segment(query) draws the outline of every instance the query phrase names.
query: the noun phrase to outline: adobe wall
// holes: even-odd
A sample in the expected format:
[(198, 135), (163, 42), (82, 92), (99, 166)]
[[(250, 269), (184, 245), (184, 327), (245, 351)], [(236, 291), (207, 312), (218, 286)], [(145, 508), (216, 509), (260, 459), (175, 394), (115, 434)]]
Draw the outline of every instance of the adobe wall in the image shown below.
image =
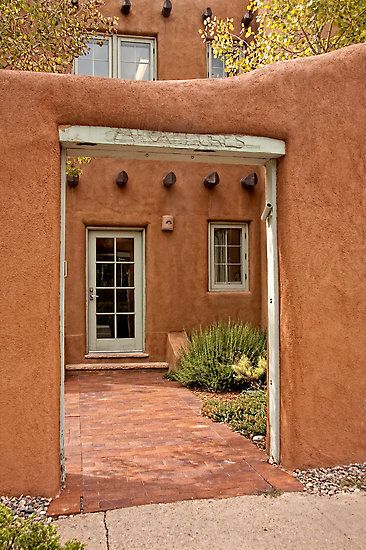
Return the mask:
[[(66, 257), (68, 264), (68, 276), (66, 280), (66, 364), (87, 363), (103, 360), (86, 358), (86, 322), (85, 307), (86, 285), (86, 227), (144, 227), (146, 232), (146, 341), (145, 350), (150, 356), (144, 361), (165, 361), (166, 340), (169, 332), (189, 331), (200, 326), (205, 326), (219, 319), (245, 320), (256, 326), (261, 323), (261, 254), (265, 244), (260, 239), (260, 217), (263, 200), (263, 178), (253, 190), (243, 190), (239, 180), (255, 169), (261, 179), (263, 168), (209, 164), (195, 164), (148, 161), (127, 161), (107, 158), (93, 160), (91, 164), (85, 167), (78, 186), (67, 190)], [(244, 292), (208, 292), (208, 221), (249, 222), (249, 290)], [(221, 181), (215, 189), (209, 190), (203, 184), (204, 177), (217, 170)], [(174, 215), (174, 232), (161, 231), (162, 215)], [(162, 185), (163, 176), (173, 170), (178, 180), (169, 190)], [(114, 181), (123, 168), (130, 176), (125, 188), (119, 188)], [(108, 363), (122, 360), (107, 358)]]
[(104, 15), (119, 17), (117, 32), (122, 35), (130, 35), (155, 36), (157, 40), (157, 79), (162, 80), (177, 80), (201, 78), (207, 78), (207, 60), (206, 49), (198, 32), (203, 27), (202, 14), (209, 4), (215, 16), (224, 19), (228, 17), (234, 18), (237, 31), (241, 28), (241, 20), (246, 10), (246, 4), (241, 0), (213, 0), (209, 2), (200, 0), (190, 0), (189, 3), (182, 0), (173, 2), (173, 9), (169, 18), (164, 18), (161, 14), (163, 0), (133, 0), (131, 12), (128, 16), (122, 15), (120, 11), (122, 0), (106, 0), (102, 10)]
[[(325, 56), (275, 65), (238, 78), (218, 81), (162, 82), (126, 82), (61, 75), (0, 72), (0, 172), (2, 188), (0, 207), (1, 257), (0, 330), (1, 424), (0, 492), (54, 494), (59, 486), (59, 312), (59, 162), (58, 126), (63, 124), (126, 127), (165, 131), (203, 133), (237, 133), (285, 139), (287, 146), (287, 156), (279, 162), (278, 178), (281, 344), (281, 462), (288, 468), (364, 461), (366, 452), (365, 408), (366, 300), (365, 223), (366, 197), (364, 187), (366, 173), (364, 135), (366, 124), (366, 45), (359, 45)], [(213, 115), (206, 105), (216, 105), (218, 97), (221, 107)], [(161, 98), (164, 102), (164, 117), (161, 111)]]

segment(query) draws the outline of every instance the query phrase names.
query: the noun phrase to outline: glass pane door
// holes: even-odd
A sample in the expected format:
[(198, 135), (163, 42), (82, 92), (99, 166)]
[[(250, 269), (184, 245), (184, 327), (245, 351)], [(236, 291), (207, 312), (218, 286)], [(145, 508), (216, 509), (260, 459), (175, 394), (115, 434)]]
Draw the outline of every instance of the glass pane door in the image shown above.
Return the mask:
[(143, 302), (142, 291), (142, 231), (114, 232), (91, 231), (89, 238), (89, 282), (88, 291), (89, 313), (89, 351), (142, 351), (142, 326), (143, 316), (142, 306)]

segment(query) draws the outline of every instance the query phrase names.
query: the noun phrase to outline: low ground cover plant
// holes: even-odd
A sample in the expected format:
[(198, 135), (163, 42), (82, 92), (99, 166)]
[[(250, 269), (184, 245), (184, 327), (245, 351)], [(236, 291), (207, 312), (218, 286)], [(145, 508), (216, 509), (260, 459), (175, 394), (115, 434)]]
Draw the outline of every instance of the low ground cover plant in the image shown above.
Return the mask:
[(42, 521), (35, 521), (35, 518), (24, 519), (14, 516), (10, 509), (0, 503), (0, 546), (1, 550), (84, 550), (85, 546), (81, 543), (75, 540), (69, 541), (65, 545), (61, 544), (59, 536), (55, 527)]
[(267, 394), (266, 390), (256, 390), (243, 393), (234, 399), (217, 398), (206, 398), (203, 402), (201, 411), (203, 415), (208, 417), (217, 422), (225, 422), (234, 430), (247, 437), (252, 437), (260, 435), (265, 436), (266, 432), (267, 402)]
[(235, 391), (253, 386), (253, 384), (261, 385), (265, 382), (267, 366), (266, 356), (267, 352), (267, 340), (265, 331), (247, 324), (229, 322), (217, 322), (208, 327), (194, 331), (188, 338), (188, 342), (179, 359), (179, 368), (177, 372), (170, 374), (170, 378), (176, 380), (186, 387), (203, 389), (211, 391)]

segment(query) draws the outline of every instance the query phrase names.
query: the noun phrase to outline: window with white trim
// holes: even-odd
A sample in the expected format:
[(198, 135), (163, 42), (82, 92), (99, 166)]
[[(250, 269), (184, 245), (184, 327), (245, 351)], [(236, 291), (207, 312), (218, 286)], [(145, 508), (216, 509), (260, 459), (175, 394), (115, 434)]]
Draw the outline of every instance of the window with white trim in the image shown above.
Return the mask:
[(207, 43), (207, 60), (208, 74), (208, 78), (224, 78), (228, 76), (225, 70), (225, 57), (217, 57), (216, 59), (213, 53), (212, 46), (210, 43)]
[(248, 289), (248, 223), (209, 223), (209, 289), (212, 291), (242, 291)]
[(76, 59), (74, 63), (74, 74), (118, 78), (128, 80), (156, 80), (156, 42), (155, 38), (120, 36), (115, 35), (110, 37), (102, 36), (98, 36), (92, 39), (88, 45), (88, 51), (83, 55)]

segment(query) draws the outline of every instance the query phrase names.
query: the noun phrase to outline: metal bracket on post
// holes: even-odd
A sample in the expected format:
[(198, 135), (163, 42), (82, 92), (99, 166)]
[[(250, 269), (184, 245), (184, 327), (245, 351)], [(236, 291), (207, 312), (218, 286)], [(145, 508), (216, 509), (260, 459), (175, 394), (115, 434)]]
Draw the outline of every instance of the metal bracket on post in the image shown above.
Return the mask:
[(267, 221), (270, 216), (272, 215), (273, 207), (271, 203), (267, 203), (265, 207), (261, 216), (261, 220), (263, 221)]

